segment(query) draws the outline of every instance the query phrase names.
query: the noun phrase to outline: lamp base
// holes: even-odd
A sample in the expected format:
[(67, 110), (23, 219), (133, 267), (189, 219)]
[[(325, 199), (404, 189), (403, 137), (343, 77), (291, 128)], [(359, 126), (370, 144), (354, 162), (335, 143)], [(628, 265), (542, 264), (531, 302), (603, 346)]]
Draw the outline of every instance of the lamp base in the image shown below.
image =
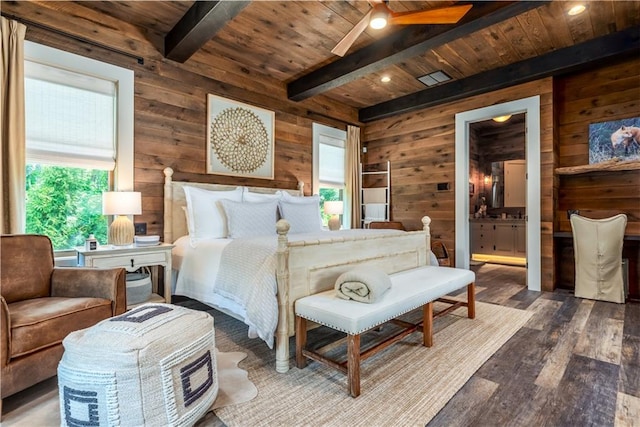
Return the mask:
[(341, 224), (338, 215), (334, 215), (329, 219), (328, 224), (328, 226), (331, 231), (335, 231), (340, 229), (341, 228)]
[(109, 235), (108, 239), (110, 244), (117, 246), (125, 246), (133, 244), (135, 231), (134, 225), (126, 215), (118, 215), (114, 220), (109, 228)]

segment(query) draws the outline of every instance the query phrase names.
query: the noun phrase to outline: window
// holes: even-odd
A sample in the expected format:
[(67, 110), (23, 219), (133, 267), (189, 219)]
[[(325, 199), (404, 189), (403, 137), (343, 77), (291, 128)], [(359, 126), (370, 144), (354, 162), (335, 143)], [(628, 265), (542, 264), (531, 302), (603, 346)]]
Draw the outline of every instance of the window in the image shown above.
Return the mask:
[[(345, 201), (345, 150), (346, 132), (341, 130), (314, 123), (313, 126), (313, 184), (314, 192), (320, 195), (323, 220), (324, 225), (327, 225), (330, 215), (324, 213), (324, 201)], [(342, 224), (348, 224), (347, 218), (349, 214), (347, 211), (347, 205), (343, 204), (344, 214), (339, 216)]]
[(26, 188), (26, 233), (48, 234), (56, 250), (64, 250), (82, 244), (89, 234), (94, 234), (101, 244), (107, 244), (107, 220), (101, 209), (102, 192), (112, 189), (126, 190), (133, 188), (133, 72), (122, 68), (25, 41)]

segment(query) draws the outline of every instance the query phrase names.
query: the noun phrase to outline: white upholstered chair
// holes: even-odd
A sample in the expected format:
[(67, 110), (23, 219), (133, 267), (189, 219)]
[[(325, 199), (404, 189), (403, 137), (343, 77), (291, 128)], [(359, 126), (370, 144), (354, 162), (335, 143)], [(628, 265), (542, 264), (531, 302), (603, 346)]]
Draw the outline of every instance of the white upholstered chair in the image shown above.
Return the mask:
[(625, 302), (622, 267), (622, 253), (624, 234), (627, 221), (626, 215), (622, 214), (603, 219), (592, 219), (573, 214), (570, 218), (573, 235), (575, 266), (575, 296), (577, 297), (621, 303)]

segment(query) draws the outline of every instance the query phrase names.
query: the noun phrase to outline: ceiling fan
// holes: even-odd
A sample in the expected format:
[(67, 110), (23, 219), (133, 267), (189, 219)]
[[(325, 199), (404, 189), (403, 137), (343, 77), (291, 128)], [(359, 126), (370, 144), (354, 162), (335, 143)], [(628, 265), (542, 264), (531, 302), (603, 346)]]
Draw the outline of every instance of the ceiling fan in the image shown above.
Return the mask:
[(453, 24), (457, 22), (471, 9), (472, 5), (470, 4), (451, 6), (416, 11), (404, 12), (395, 12), (390, 9), (388, 5), (388, 0), (368, 0), (372, 7), (367, 13), (339, 43), (334, 48), (331, 52), (339, 56), (344, 56), (347, 51), (364, 30), (369, 26), (375, 29), (380, 29), (388, 24), (393, 25), (424, 24)]

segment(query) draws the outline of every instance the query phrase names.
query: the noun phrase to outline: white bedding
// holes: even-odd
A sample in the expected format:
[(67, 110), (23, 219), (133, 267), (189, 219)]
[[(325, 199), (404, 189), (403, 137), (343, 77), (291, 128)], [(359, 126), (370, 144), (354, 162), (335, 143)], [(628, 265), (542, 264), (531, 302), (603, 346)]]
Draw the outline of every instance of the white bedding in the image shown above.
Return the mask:
[[(275, 262), (276, 236), (264, 237), (253, 239), (239, 239), (229, 248), (234, 239), (201, 239), (196, 248), (192, 247), (188, 236), (183, 236), (176, 241), (173, 251), (173, 266), (179, 273), (173, 294), (186, 296), (232, 313), (249, 326), (249, 336), (262, 338), (269, 347), (273, 349), (273, 339), (278, 320), (277, 289), (275, 274)], [(318, 233), (288, 234), (288, 241), (315, 240), (324, 237), (350, 236), (360, 234), (380, 234), (403, 233), (402, 231), (381, 229), (369, 230), (355, 230), (324, 231)], [(225, 265), (220, 264), (224, 257)]]

